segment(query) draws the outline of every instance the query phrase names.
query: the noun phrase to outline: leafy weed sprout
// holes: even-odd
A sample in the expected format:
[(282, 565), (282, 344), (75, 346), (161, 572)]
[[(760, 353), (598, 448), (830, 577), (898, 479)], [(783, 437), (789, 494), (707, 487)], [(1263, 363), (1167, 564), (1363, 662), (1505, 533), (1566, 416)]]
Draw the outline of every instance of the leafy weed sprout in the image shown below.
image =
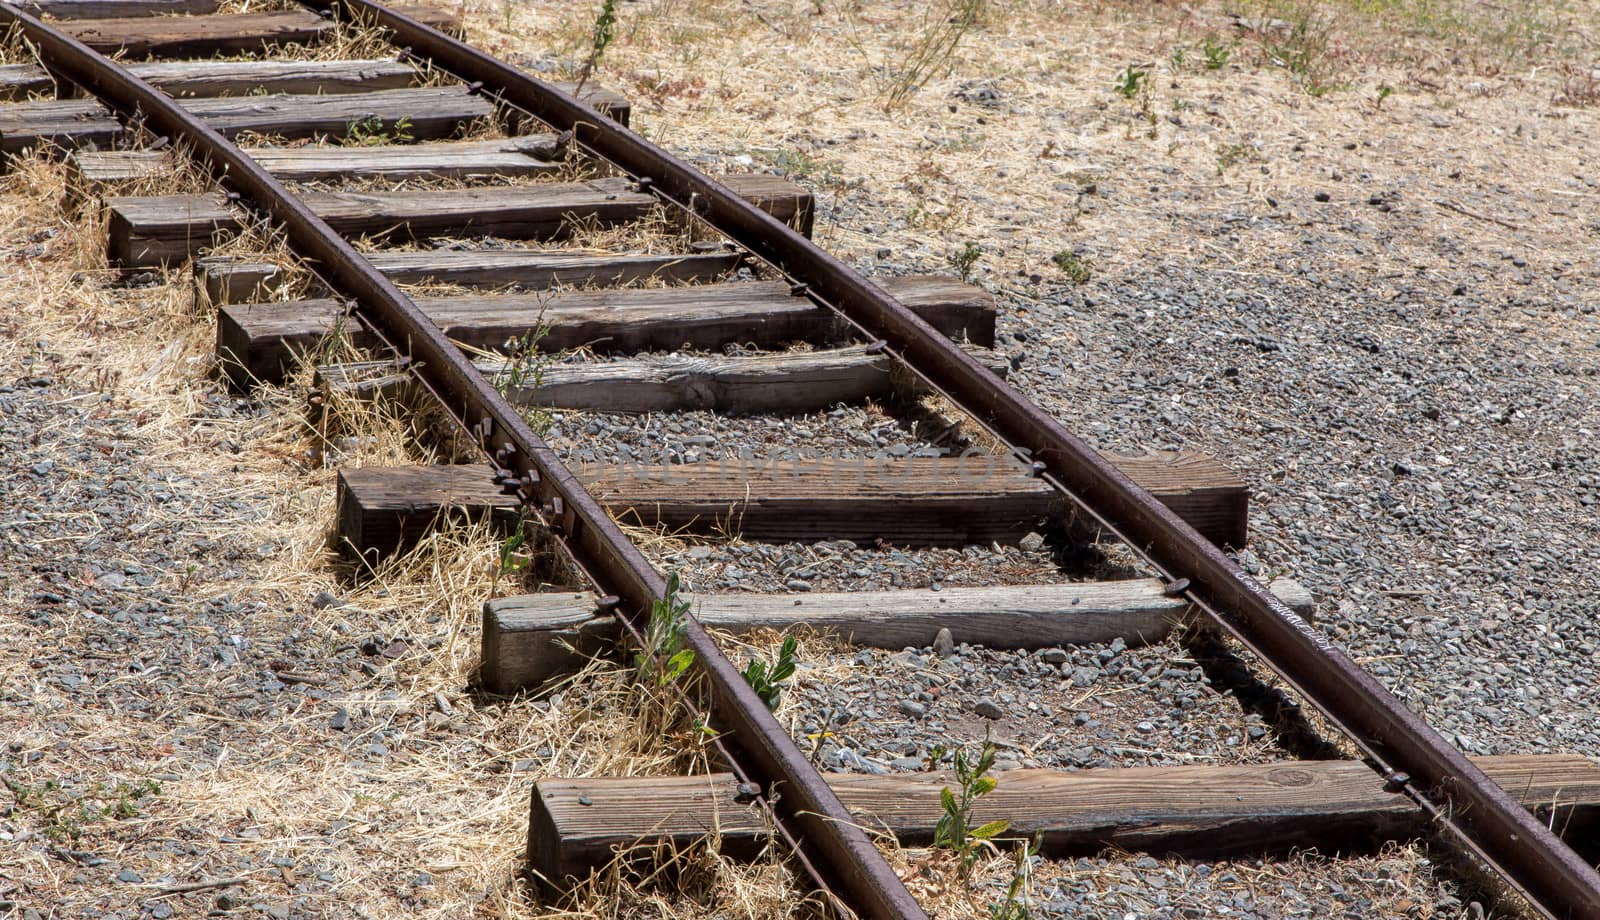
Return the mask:
[(1231, 47), (1213, 38), (1208, 37), (1203, 41), (1202, 46), (1206, 69), (1212, 71), (1220, 70), (1227, 65), (1231, 56)]
[[(976, 827), (972, 827), (972, 811), (978, 799), (997, 788), (997, 780), (987, 774), (994, 764), (996, 753), (993, 743), (986, 738), (976, 760), (970, 759), (966, 751), (959, 748), (953, 752), (953, 766), (959, 791), (944, 786), (940, 795), (943, 812), (935, 827), (933, 846), (954, 851), (959, 856), (963, 877), (970, 877), (972, 869), (984, 848), (993, 847), (992, 839), (1009, 828), (1009, 822), (1001, 818)], [(936, 764), (942, 760), (947, 752), (943, 747), (935, 745), (930, 752), (930, 760)]]
[(971, 241), (967, 241), (962, 249), (949, 258), (949, 262), (959, 273), (963, 281), (970, 281), (975, 267), (982, 254), (981, 248)]
[(675, 572), (668, 575), (664, 596), (654, 603), (644, 637), (645, 646), (635, 657), (635, 666), (639, 682), (664, 686), (679, 678), (688, 670), (694, 659), (693, 651), (684, 647), (687, 617), (690, 611), (690, 602), (682, 597), (679, 575)]
[(410, 116), (403, 116), (386, 130), (382, 119), (376, 115), (369, 115), (364, 118), (351, 121), (348, 125), (344, 141), (344, 146), (369, 147), (411, 142), (415, 139), (411, 132), (412, 124)]
[(1148, 80), (1148, 72), (1131, 64), (1119, 75), (1113, 89), (1126, 99), (1131, 101), (1138, 97)]
[(793, 635), (784, 639), (776, 661), (769, 666), (768, 662), (759, 658), (751, 660), (742, 672), (746, 681), (756, 692), (769, 709), (775, 711), (780, 701), (783, 683), (796, 672), (798, 641)]
[(1091, 261), (1080, 256), (1069, 250), (1063, 250), (1054, 254), (1051, 260), (1055, 266), (1065, 274), (1068, 279), (1077, 284), (1083, 284), (1091, 279), (1093, 272), (1093, 265)]
[(616, 0), (602, 0), (601, 7), (592, 26), (590, 50), (578, 73), (573, 94), (577, 95), (581, 91), (596, 69), (606, 49), (615, 37), (616, 17)]

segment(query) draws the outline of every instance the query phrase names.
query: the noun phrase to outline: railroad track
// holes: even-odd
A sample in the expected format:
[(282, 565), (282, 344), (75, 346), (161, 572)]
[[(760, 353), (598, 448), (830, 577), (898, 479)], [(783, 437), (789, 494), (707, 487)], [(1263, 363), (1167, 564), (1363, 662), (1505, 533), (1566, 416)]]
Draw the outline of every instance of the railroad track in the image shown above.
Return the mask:
[[(485, 610), (482, 679), (489, 691), (514, 694), (631, 644), (660, 672), (664, 622), (695, 680), (672, 686), (675, 702), (715, 732), (709, 775), (541, 781), (533, 792), (528, 857), (542, 883), (560, 889), (638, 844), (687, 843), (716, 833), (730, 853), (778, 844), (838, 909), (878, 918), (925, 915), (863, 828), (884, 827), (911, 844), (934, 838), (945, 774), (823, 776), (705, 629), (827, 628), (860, 645), (896, 648), (956, 641), (1028, 650), (1110, 639), (1148, 640), (1184, 620), (1217, 650), (1229, 636), (1319, 710), (1363, 758), (1239, 766), (1010, 773), (978, 810), (1038, 839), (1048, 855), (1116, 847), (1212, 857), (1425, 833), (1473, 854), (1548, 917), (1600, 917), (1600, 875), (1550, 829), (1583, 829), (1600, 801), (1600, 774), (1583, 758), (1465, 758), (1322, 636), (1305, 618), (1310, 602), (1290, 587), (1267, 591), (1218, 548), (1246, 543), (1246, 488), (1212, 459), (1194, 456), (1104, 458), (1004, 383), (993, 346), (994, 310), (983, 293), (947, 278), (865, 279), (808, 241), (813, 203), (804, 190), (760, 176), (707, 177), (626, 129), (627, 100), (593, 87), (554, 87), (462, 44), (447, 13), (348, 0), (229, 15), (207, 0), (46, 0), (0, 8), (39, 60), (1, 68), (0, 155), (46, 150), (71, 159), (77, 194), (104, 203), (110, 262), (131, 273), (194, 262), (202, 300), (218, 308), (218, 357), (235, 387), (273, 381), (337, 343), (369, 354), (364, 363), (322, 361), (314, 400), (431, 398), (459, 427), (482, 461), (445, 467), (346, 470), (339, 479), (339, 536), (351, 554), (368, 560), (403, 548), (445, 515), (494, 516), (562, 551), (582, 589), (497, 599)], [(674, 620), (675, 591), (616, 522), (683, 531), (732, 530), (748, 541), (933, 546), (1007, 544), (1049, 527), (1068, 544), (1113, 537), (1145, 568), (1143, 579), (955, 591), (704, 596), (695, 617)], [(932, 395), (972, 437), (909, 457), (626, 465), (575, 462), (543, 442), (525, 410), (792, 412), (905, 395)], [(654, 220), (667, 230), (649, 248), (624, 253), (520, 247), (406, 251), (391, 244), (440, 237), (546, 240)], [(386, 37), (397, 55), (357, 60), (273, 60), (272, 48), (325, 41), (355, 22)], [(209, 173), (220, 190), (206, 195), (122, 195), (183, 160)], [(520, 361), (487, 355), (517, 342), (548, 351), (584, 346), (620, 359), (556, 364), (523, 378)], [(280, 235), (299, 262), (294, 267), (216, 246), (225, 238), (261, 227)], [(734, 342), (763, 352), (686, 358), (631, 357), (681, 347), (713, 353)], [(449, 296), (409, 296), (399, 284), (448, 284)]]

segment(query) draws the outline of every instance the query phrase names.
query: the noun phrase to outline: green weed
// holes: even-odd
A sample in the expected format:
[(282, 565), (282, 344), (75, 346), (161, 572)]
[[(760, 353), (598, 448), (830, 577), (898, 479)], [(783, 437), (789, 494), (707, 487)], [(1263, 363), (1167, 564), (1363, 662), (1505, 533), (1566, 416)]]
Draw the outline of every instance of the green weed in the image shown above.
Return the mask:
[(616, 19), (616, 0), (602, 0), (602, 4), (592, 27), (590, 39), (590, 50), (579, 70), (572, 95), (579, 94), (596, 69), (604, 52), (615, 37)]
[(1073, 283), (1084, 284), (1092, 278), (1093, 270), (1093, 265), (1091, 261), (1078, 255), (1070, 250), (1062, 250), (1053, 255), (1051, 260)]
[(1216, 158), (1217, 162), (1217, 172), (1219, 176), (1225, 175), (1228, 169), (1250, 156), (1250, 149), (1244, 145), (1235, 143), (1236, 144), (1226, 144), (1219, 146)]
[(684, 647), (687, 619), (691, 606), (689, 601), (681, 596), (679, 574), (668, 574), (664, 596), (654, 603), (644, 637), (645, 645), (634, 658), (638, 679), (641, 683), (669, 684), (683, 675), (694, 661), (694, 652)]
[(1220, 70), (1228, 64), (1232, 51), (1231, 47), (1213, 38), (1209, 37), (1203, 41), (1202, 48), (1206, 69), (1211, 71)]
[[(935, 827), (933, 846), (954, 851), (958, 855), (964, 876), (968, 876), (984, 848), (993, 846), (992, 839), (1007, 829), (1009, 822), (1003, 819), (988, 822), (976, 827), (972, 827), (972, 811), (977, 800), (997, 788), (997, 780), (987, 774), (995, 761), (995, 747), (986, 737), (976, 761), (971, 759), (964, 749), (953, 751), (953, 767), (960, 790), (954, 791), (948, 786), (941, 790), (942, 814)], [(930, 752), (930, 758), (936, 765), (948, 752), (941, 746), (935, 746)]]
[(769, 666), (767, 661), (757, 658), (749, 662), (742, 673), (746, 681), (753, 688), (770, 710), (775, 711), (780, 701), (783, 682), (791, 678), (796, 669), (798, 642), (794, 636), (784, 638), (776, 661)]
[(0, 780), (11, 793), (17, 808), (33, 813), (40, 824), (41, 831), (46, 838), (57, 844), (73, 843), (82, 838), (101, 822), (130, 819), (139, 816), (145, 800), (161, 793), (161, 786), (154, 781), (142, 780), (135, 783), (118, 782), (114, 785), (98, 782), (86, 793), (79, 795), (68, 793), (54, 780), (47, 780), (36, 786), (25, 785), (9, 776), (0, 775)]
[(968, 241), (961, 250), (949, 258), (950, 265), (958, 271), (963, 281), (970, 281), (975, 267), (982, 254), (981, 248), (975, 243)]
[(411, 133), (412, 123), (409, 116), (403, 116), (386, 129), (382, 118), (376, 115), (370, 115), (364, 118), (351, 121), (347, 126), (344, 142), (345, 146), (368, 147), (410, 142), (415, 139)]
[(1119, 76), (1113, 87), (1118, 94), (1131, 101), (1138, 97), (1147, 84), (1148, 80), (1148, 72), (1130, 64)]

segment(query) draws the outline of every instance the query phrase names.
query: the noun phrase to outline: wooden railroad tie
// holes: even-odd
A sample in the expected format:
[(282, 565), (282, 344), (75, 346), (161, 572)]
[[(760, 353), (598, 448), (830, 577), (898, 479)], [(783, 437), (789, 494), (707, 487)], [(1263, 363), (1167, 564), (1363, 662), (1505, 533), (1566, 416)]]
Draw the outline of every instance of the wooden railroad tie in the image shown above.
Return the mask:
[[(975, 803), (973, 822), (1009, 819), (1007, 835), (1026, 840), (1040, 833), (1046, 856), (1094, 854), (1107, 848), (1204, 859), (1283, 854), (1301, 847), (1324, 852), (1370, 852), (1386, 841), (1411, 839), (1427, 832), (1430, 819), (1409, 797), (1384, 791), (1382, 779), (1363, 763), (1352, 761), (1301, 761), (1292, 763), (1099, 769), (1075, 772), (1023, 769), (998, 774), (998, 787)], [(750, 858), (763, 848), (769, 828), (758, 806), (741, 802), (731, 774), (685, 777), (540, 779), (532, 792), (528, 855), (531, 868), (552, 887), (564, 888), (611, 862), (622, 851), (664, 843), (682, 849), (717, 834), (724, 855)], [(1483, 756), (1472, 760), (1509, 793), (1571, 842), (1593, 842), (1600, 820), (1600, 767), (1581, 755)], [(905, 846), (928, 846), (942, 811), (939, 792), (956, 781), (945, 773), (889, 775), (829, 774), (825, 779), (866, 828), (888, 831)]]
[[(1028, 533), (1052, 526), (1072, 526), (1089, 538), (1093, 530), (1074, 522), (1072, 506), (1064, 496), (1003, 457), (788, 461), (732, 460), (658, 466), (578, 465), (572, 471), (613, 516), (628, 523), (706, 534), (728, 533), (759, 542), (805, 542), (849, 539), (870, 547), (880, 540), (899, 546), (954, 546), (1016, 542)], [(348, 552), (381, 556), (413, 544), (444, 516), (475, 518), (516, 510), (517, 500), (501, 492), (486, 465), (341, 469), (337, 485), (338, 543)], [(1222, 544), (1245, 545), (1248, 491), (1241, 481), (1215, 460), (1195, 453), (1113, 458), (1119, 468), (1210, 539)]]
[[(621, 413), (669, 412), (699, 410), (749, 414), (821, 411), (837, 405), (917, 396), (927, 391), (921, 379), (905, 373), (897, 361), (881, 351), (860, 345), (836, 349), (760, 353), (752, 355), (650, 356), (621, 360), (555, 364), (539, 368), (537, 382), (516, 383), (507, 378), (514, 359), (475, 359), (474, 365), (504, 387), (507, 400), (526, 407)], [(400, 360), (318, 365), (312, 391), (327, 406), (337, 400), (414, 399), (423, 395)], [(1007, 376), (1010, 363), (992, 351), (967, 345), (966, 350), (1000, 377)]]
[[(680, 284), (710, 282), (727, 276), (743, 261), (740, 253), (720, 248), (710, 251), (681, 254), (612, 253), (595, 250), (452, 250), (375, 252), (366, 255), (371, 264), (394, 282), (408, 284), (447, 284), (471, 288), (543, 290), (556, 286), (611, 286), (649, 280)], [(280, 264), (229, 257), (204, 257), (195, 261), (196, 285), (212, 305), (224, 305), (271, 300), (289, 278)], [(326, 296), (329, 292), (314, 289), (312, 297)]]
[[(296, 181), (371, 178), (392, 180), (449, 178), (458, 179), (512, 178), (555, 174), (563, 168), (558, 161), (563, 154), (554, 134), (540, 134), (489, 140), (386, 145), (367, 147), (310, 146), (287, 148), (260, 147), (247, 149), (248, 154), (277, 178)], [(175, 159), (165, 151), (80, 151), (74, 152), (69, 161), (71, 183), (80, 194), (101, 193), (114, 190), (116, 186), (159, 176), (171, 170)]]
[[(247, 131), (292, 140), (322, 136), (343, 137), (356, 125), (374, 135), (402, 131), (416, 141), (454, 136), (475, 123), (495, 117), (495, 105), (462, 85), (378, 90), (343, 94), (278, 94), (263, 96), (198, 98), (187, 101), (184, 106), (222, 134), (233, 138)], [(70, 99), (0, 106), (0, 151), (9, 157), (46, 143), (67, 149), (94, 145), (104, 147), (124, 138), (125, 129), (119, 121), (95, 101)]]
[[(221, 61), (156, 61), (125, 64), (132, 73), (177, 98), (259, 97), (263, 94), (351, 94), (412, 87), (420, 76), (415, 67), (392, 58), (320, 61), (225, 60)], [(18, 134), (36, 139), (32, 143), (15, 144), (20, 147), (47, 142), (66, 148), (73, 146), (73, 125), (61, 123), (57, 99), (18, 103), (0, 110), (0, 137)], [(37, 94), (59, 93), (63, 98), (72, 96), (77, 89), (69, 84), (58, 84), (43, 67), (33, 64), (0, 65), (0, 100), (25, 100)], [(552, 84), (569, 93), (580, 90), (580, 99), (622, 124), (628, 124), (632, 108), (626, 97), (594, 83), (580, 89), (569, 81)], [(99, 103), (85, 102), (76, 111), (107, 129), (115, 119)]]
[[(537, 345), (547, 351), (586, 346), (601, 352), (619, 353), (686, 348), (716, 350), (731, 342), (769, 348), (797, 341), (829, 346), (847, 341), (852, 331), (834, 314), (776, 282), (733, 282), (691, 286), (415, 299), (418, 306), (457, 342), (492, 351), (539, 329), (545, 330)], [(299, 355), (312, 354), (340, 325), (346, 309), (332, 299), (224, 306), (219, 312), (217, 352), (235, 385), (280, 381)], [(918, 276), (880, 279), (881, 285), (946, 335), (983, 346), (993, 344), (995, 313), (990, 295), (951, 278)], [(377, 344), (376, 338), (346, 322), (344, 332), (358, 348)]]
[[(349, 193), (307, 191), (300, 195), (308, 206), (341, 234), (380, 236), (394, 242), (444, 235), (498, 236), (512, 239), (545, 240), (560, 238), (573, 230), (573, 218), (589, 219), (603, 227), (641, 219), (657, 206), (657, 199), (621, 177), (580, 182), (438, 190)], [(108, 255), (112, 262), (125, 268), (152, 267), (193, 257), (243, 226), (244, 214), (221, 194), (113, 197), (106, 202), (110, 215)], [(762, 193), (757, 202), (779, 219), (787, 221), (810, 212), (810, 194), (799, 187), (767, 176), (749, 183)]]
[[(876, 592), (753, 594), (741, 593), (697, 595), (693, 612), (702, 625), (738, 634), (767, 629), (782, 631), (802, 626), (835, 635), (855, 646), (892, 649), (930, 645), (940, 629), (949, 629), (955, 642), (1000, 649), (1033, 649), (1108, 642), (1119, 637), (1131, 646), (1160, 641), (1193, 614), (1187, 601), (1170, 595), (1158, 579), (973, 588), (914, 589)], [(613, 615), (598, 612), (596, 595), (586, 592), (523, 595), (490, 600), (484, 606), (480, 685), (503, 695), (536, 688), (551, 678), (573, 672), (594, 657), (617, 649), (621, 631)], [(1274, 580), (1272, 590), (1302, 617), (1310, 620), (1314, 606), (1309, 592), (1289, 578)]]
[(173, 15), (198, 15), (216, 13), (220, 8), (220, 0), (19, 0), (17, 5), (36, 14), (45, 14), (60, 19), (73, 19)]
[[(110, 55), (118, 53), (131, 60), (149, 56), (203, 58), (217, 55), (251, 53), (282, 44), (313, 44), (330, 37), (337, 27), (335, 22), (307, 9), (248, 13), (203, 13), (184, 16), (126, 15), (119, 6), (110, 8), (119, 14), (113, 18), (72, 18), (56, 24), (59, 29), (97, 51)], [(461, 32), (460, 19), (453, 13), (428, 5), (397, 3), (394, 7), (432, 27), (457, 34)]]

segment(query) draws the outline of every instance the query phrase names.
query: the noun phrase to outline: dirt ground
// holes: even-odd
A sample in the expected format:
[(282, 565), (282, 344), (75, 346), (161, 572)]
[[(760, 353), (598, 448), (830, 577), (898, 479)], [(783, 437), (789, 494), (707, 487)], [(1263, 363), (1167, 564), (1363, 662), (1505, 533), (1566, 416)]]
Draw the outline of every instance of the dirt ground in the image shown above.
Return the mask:
[[(336, 466), (428, 460), (392, 421), (368, 420), (359, 437), (325, 444), (304, 432), (301, 389), (229, 395), (211, 373), (212, 321), (191, 308), (186, 275), (130, 287), (105, 271), (98, 225), (63, 208), (60, 170), (34, 162), (0, 184), (0, 648), (0, 911), (31, 917), (256, 916), (283, 917), (784, 916), (777, 870), (719, 866), (721, 899), (709, 904), (614, 888), (568, 913), (527, 903), (516, 881), (532, 775), (660, 771), (669, 755), (646, 744), (617, 674), (541, 701), (486, 699), (469, 692), (479, 603), (495, 590), (496, 537), (486, 532), (448, 532), (401, 566), (355, 585), (326, 550)], [(781, 171), (819, 193), (818, 241), (871, 272), (963, 272), (1002, 298), (1004, 332), (1046, 329), (1057, 369), (1103, 346), (1089, 300), (1193, 270), (1220, 283), (1316, 299), (1330, 282), (1363, 290), (1374, 303), (1421, 291), (1439, 302), (1471, 292), (1471, 335), (1561, 352), (1593, 373), (1600, 233), (1600, 4), (1408, 0), (1242, 3), (868, 3), (648, 0), (616, 4), (618, 29), (593, 78), (632, 97), (637, 128), (710, 170)], [(1435, 876), (1423, 853), (1404, 850), (1336, 866), (1318, 859), (1218, 866), (1228, 901), (1137, 901), (1119, 889), (1155, 877), (1175, 891), (1206, 888), (1187, 868), (1065, 863), (1040, 870), (1062, 907), (1094, 915), (1236, 916), (1475, 916), (1466, 894)], [(1291, 438), (1246, 443), (1184, 414), (1184, 394), (1161, 396), (1174, 421), (1126, 424), (1095, 380), (1022, 375), (1044, 402), (1109, 447), (1201, 446), (1232, 462), (1271, 499), (1325, 487), (1300, 480)], [(468, 3), (468, 30), (481, 45), (555, 77), (574, 73), (591, 44), (596, 2)], [(1535, 702), (1554, 728), (1489, 747), (1599, 751), (1589, 699)], [(1552, 493), (1549, 537), (1580, 545), (1592, 535), (1592, 505)], [(919, 875), (916, 884), (948, 916), (984, 916), (988, 899)], [(1284, 530), (1268, 523), (1253, 551), (1270, 571), (1297, 570)], [(1281, 432), (1295, 420), (1241, 404), (1239, 426)], [(1430, 675), (1400, 672), (1389, 679), (1426, 704)], [(1341, 587), (1331, 563), (1307, 580), (1324, 597)], [(1364, 333), (1402, 338), (1409, 321), (1400, 314)], [(1003, 884), (1010, 867), (1001, 859), (983, 877)], [(1570, 661), (1596, 660), (1573, 639)]]

